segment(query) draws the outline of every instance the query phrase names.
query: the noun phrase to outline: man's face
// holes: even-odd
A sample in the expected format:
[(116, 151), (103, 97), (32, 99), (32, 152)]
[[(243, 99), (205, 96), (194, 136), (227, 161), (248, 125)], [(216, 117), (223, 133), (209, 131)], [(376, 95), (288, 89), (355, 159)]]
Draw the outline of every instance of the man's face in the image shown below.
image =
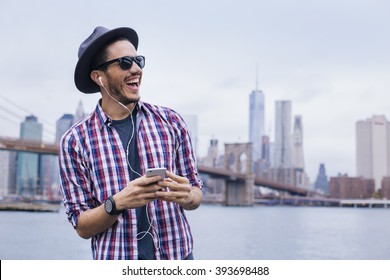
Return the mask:
[[(117, 61), (115, 63), (108, 65), (105, 71), (106, 76), (107, 80), (107, 89), (110, 94), (121, 103), (126, 106), (130, 104), (139, 101), (140, 97), (139, 93), (139, 89), (141, 84), (142, 74), (142, 69), (133, 61), (131, 68), (127, 70), (122, 70)], [(126, 56), (136, 57), (137, 53), (133, 45), (129, 41), (125, 40), (121, 40), (113, 43), (107, 47), (108, 55), (107, 61), (118, 58)]]

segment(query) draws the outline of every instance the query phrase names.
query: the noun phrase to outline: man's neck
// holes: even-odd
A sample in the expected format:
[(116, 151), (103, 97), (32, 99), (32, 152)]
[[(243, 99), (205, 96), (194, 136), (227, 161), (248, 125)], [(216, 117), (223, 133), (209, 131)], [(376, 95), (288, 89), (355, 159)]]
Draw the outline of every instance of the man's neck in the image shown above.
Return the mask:
[(101, 106), (104, 112), (108, 115), (114, 120), (121, 120), (127, 117), (134, 108), (134, 107), (136, 103), (130, 103), (130, 104), (126, 106), (115, 101), (110, 99), (106, 99), (102, 98), (101, 102)]

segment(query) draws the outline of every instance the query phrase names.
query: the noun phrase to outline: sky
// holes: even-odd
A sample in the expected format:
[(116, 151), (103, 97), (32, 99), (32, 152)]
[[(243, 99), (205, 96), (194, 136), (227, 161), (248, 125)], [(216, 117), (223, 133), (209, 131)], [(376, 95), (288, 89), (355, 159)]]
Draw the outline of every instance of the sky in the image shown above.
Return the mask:
[(211, 138), (219, 139), (221, 154), (225, 143), (248, 142), (249, 110), (249, 93), (258, 85), (265, 95), (266, 133), (274, 140), (275, 101), (291, 99), (293, 115), (302, 115), (305, 168), (312, 182), (316, 178), (320, 163), (324, 163), (329, 177), (342, 173), (355, 176), (355, 123), (376, 115), (384, 115), (390, 120), (390, 2), (385, 0), (333, 0), (321, 1), (299, 0), (277, 0), (273, 1), (253, 0), (141, 1), (126, 0), (96, 1), (26, 1), (15, 0), (0, 2), (0, 87), (0, 136), (18, 137), (20, 123), (28, 113), (33, 113), (44, 126), (44, 140), (54, 141), (56, 120), (66, 113), (74, 113), (81, 100), (85, 111), (91, 113), (100, 97), (99, 93), (86, 95), (76, 89), (73, 78), (79, 44), (91, 34), (95, 26), (104, 26), (110, 29), (124, 26), (136, 29), (140, 40), (138, 52), (146, 57), (141, 94), (143, 101), (170, 107), (182, 114), (198, 115), (199, 154), (205, 155)]

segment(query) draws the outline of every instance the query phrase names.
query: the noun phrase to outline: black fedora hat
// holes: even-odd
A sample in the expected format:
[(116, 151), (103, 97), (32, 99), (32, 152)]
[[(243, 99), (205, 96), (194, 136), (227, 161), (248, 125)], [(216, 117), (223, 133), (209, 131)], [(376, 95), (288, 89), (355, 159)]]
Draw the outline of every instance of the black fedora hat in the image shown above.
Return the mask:
[(123, 37), (128, 39), (134, 46), (137, 51), (138, 45), (138, 35), (133, 29), (125, 27), (118, 28), (110, 30), (104, 27), (100, 26), (95, 28), (92, 34), (85, 40), (81, 44), (79, 48), (78, 55), (79, 60), (78, 61), (75, 69), (74, 78), (75, 84), (78, 89), (79, 90), (84, 93), (94, 93), (100, 91), (98, 86), (90, 77), (90, 73), (95, 69), (92, 69), (92, 63), (95, 56), (98, 51), (109, 42), (115, 38), (119, 37)]

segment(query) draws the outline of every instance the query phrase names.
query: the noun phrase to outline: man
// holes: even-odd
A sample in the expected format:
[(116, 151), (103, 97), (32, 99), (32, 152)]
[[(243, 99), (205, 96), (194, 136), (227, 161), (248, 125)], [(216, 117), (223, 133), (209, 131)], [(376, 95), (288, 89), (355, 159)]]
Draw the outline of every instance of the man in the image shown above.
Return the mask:
[[(202, 182), (197, 171), (196, 162), (187, 128), (181, 116), (171, 109), (142, 102), (139, 94), (145, 58), (137, 54), (138, 36), (132, 28), (118, 28), (111, 30), (98, 26), (89, 37), (80, 45), (74, 79), (77, 88), (84, 93), (92, 93), (100, 91), (102, 97), (91, 115), (72, 127), (62, 138), (59, 154), (61, 189), (68, 218), (80, 236), (87, 239), (91, 237), (91, 246), (94, 259), (192, 259), (193, 240), (190, 228), (184, 210), (193, 210), (199, 206), (202, 198)], [(162, 168), (166, 168), (166, 179), (159, 176), (145, 177), (145, 173), (148, 168)]]

